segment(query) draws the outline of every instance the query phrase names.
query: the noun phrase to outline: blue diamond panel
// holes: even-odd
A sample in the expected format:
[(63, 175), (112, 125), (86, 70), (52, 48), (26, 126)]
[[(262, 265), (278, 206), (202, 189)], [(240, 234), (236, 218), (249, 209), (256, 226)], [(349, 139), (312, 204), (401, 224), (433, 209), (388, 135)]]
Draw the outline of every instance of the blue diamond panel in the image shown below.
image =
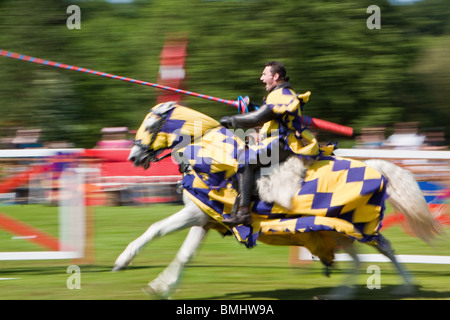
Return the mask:
[(313, 209), (322, 209), (329, 208), (330, 206), (333, 195), (333, 193), (318, 193), (314, 196), (311, 207)]
[(346, 182), (359, 182), (364, 180), (365, 171), (366, 167), (355, 167), (357, 168), (352, 168), (348, 169)]

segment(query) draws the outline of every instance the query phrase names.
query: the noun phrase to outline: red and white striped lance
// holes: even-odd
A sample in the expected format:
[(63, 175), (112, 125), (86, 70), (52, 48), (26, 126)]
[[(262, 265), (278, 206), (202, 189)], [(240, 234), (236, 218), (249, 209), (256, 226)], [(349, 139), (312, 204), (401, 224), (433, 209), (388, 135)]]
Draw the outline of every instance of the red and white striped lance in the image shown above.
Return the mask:
[[(175, 92), (197, 97), (213, 101), (230, 105), (242, 110), (243, 108), (241, 100), (230, 100), (224, 99), (189, 91), (140, 80), (121, 76), (86, 68), (38, 58), (0, 49), (0, 56), (34, 63), (38, 64), (51, 66), (63, 69), (86, 73), (99, 76), (142, 85)], [(346, 136), (352, 136), (354, 132), (352, 128), (323, 120), (306, 116), (302, 116), (302, 123), (306, 126), (310, 126), (319, 129), (335, 133)]]

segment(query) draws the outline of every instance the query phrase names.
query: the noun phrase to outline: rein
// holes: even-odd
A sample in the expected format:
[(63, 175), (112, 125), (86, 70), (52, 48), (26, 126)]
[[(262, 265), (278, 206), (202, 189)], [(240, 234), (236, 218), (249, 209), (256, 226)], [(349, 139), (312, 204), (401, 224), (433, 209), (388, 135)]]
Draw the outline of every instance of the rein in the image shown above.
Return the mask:
[[(172, 154), (169, 153), (167, 154), (158, 158), (157, 157), (160, 153), (164, 151), (166, 149), (162, 149), (155, 151), (150, 151), (150, 146), (152, 146), (155, 141), (157, 136), (161, 131), (162, 128), (166, 121), (167, 116), (166, 112), (165, 114), (159, 114), (152, 111), (149, 112), (161, 118), (158, 121), (154, 126), (154, 128), (151, 132), (152, 136), (151, 140), (148, 145), (146, 145), (140, 142), (140, 140), (136, 140), (134, 141), (134, 145), (140, 147), (147, 154), (149, 158), (149, 162), (158, 162), (166, 158)], [(148, 129), (149, 131), (150, 133), (150, 129)]]

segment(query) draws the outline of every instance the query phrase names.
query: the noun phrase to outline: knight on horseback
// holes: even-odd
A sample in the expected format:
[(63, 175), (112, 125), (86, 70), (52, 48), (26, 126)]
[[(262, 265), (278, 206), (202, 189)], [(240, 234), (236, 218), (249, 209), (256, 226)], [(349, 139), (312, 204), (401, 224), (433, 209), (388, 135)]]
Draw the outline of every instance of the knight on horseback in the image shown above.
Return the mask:
[[(380, 234), (385, 208), (385, 200), (389, 201), (395, 211), (403, 213), (413, 233), (425, 241), (430, 241), (441, 232), (416, 181), (411, 173), (387, 161), (379, 160), (361, 161), (332, 156), (333, 145), (320, 147), (310, 132), (300, 125), (301, 106), (309, 99), (309, 92), (297, 96), (289, 86), (284, 71), (273, 72), (272, 66), (261, 78), (270, 92), (265, 102), (260, 109), (244, 115), (222, 119), (223, 124), (247, 127), (264, 123), (262, 140), (257, 147), (246, 143), (242, 138), (209, 116), (174, 102), (161, 103), (153, 107), (143, 121), (136, 134), (135, 145), (130, 152), (129, 159), (137, 166), (148, 168), (151, 163), (157, 162), (174, 152), (183, 156), (191, 169), (184, 171), (182, 184), (184, 207), (176, 213), (152, 225), (139, 237), (130, 243), (117, 259), (113, 271), (125, 269), (146, 244), (167, 234), (187, 228), (191, 229), (174, 260), (144, 290), (167, 298), (175, 290), (185, 266), (193, 256), (209, 230), (213, 229), (224, 235), (232, 235), (248, 248), (254, 247), (257, 242), (274, 245), (304, 246), (326, 266), (333, 265), (335, 251), (339, 245), (351, 256), (355, 263), (351, 274), (355, 273), (360, 264), (353, 244), (354, 240), (374, 247), (391, 260), (404, 281), (407, 291), (411, 288), (412, 280), (396, 259), (391, 244)], [(252, 169), (266, 163), (262, 152), (275, 153), (280, 150), (295, 154), (265, 177), (258, 178), (258, 199), (253, 199), (250, 218), (250, 209), (238, 219), (230, 214), (241, 201), (237, 200), (238, 193), (233, 182), (239, 173), (246, 174), (246, 162)], [(241, 190), (250, 197), (252, 178), (249, 185), (241, 184)], [(230, 220), (240, 223), (239, 219), (248, 221), (237, 227), (223, 223)], [(332, 295), (339, 298), (352, 296), (349, 290)], [(254, 164), (255, 154), (259, 156), (260, 164)], [(163, 156), (165, 150), (173, 151)], [(349, 285), (349, 277), (344, 284)], [(251, 222), (251, 227), (244, 225)]]
[[(301, 125), (301, 113), (303, 106), (309, 99), (310, 91), (298, 96), (292, 89), (283, 64), (277, 61), (271, 61), (266, 64), (260, 79), (264, 84), (268, 93), (259, 109), (249, 102), (249, 109), (254, 111), (243, 114), (223, 117), (220, 122), (224, 127), (245, 128), (252, 128), (263, 125), (260, 131), (261, 140), (257, 147), (256, 154), (256, 159), (246, 162), (243, 168), (238, 174), (238, 190), (239, 194), (237, 198), (238, 203), (234, 207), (231, 219), (223, 221), (229, 225), (250, 224), (251, 220), (250, 208), (251, 196), (253, 189), (254, 171), (259, 168), (284, 161), (291, 155), (310, 158), (320, 155), (318, 143), (310, 131)], [(270, 159), (270, 164), (263, 160)]]

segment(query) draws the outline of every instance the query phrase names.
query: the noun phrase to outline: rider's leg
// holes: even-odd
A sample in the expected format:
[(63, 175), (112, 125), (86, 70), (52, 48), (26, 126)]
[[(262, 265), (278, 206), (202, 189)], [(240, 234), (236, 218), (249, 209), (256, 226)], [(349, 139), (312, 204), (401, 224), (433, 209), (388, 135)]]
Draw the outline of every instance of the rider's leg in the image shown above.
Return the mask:
[[(243, 172), (238, 174), (238, 188), (239, 196), (236, 201), (240, 201), (237, 207), (237, 212), (232, 212), (232, 218), (226, 222), (233, 225), (244, 224), (250, 224), (251, 222), (250, 206), (253, 189), (254, 179), (254, 171), (259, 168), (269, 165), (273, 163), (264, 164), (262, 163), (261, 159), (268, 159), (268, 154), (269, 150), (265, 149), (260, 151), (256, 163), (252, 164), (246, 164)], [(292, 153), (284, 149), (284, 144), (281, 140), (278, 149), (278, 157), (277, 162), (285, 161)]]
[(249, 210), (253, 188), (254, 172), (255, 168), (251, 165), (247, 165), (242, 173), (239, 173), (238, 184), (238, 188), (239, 196), (236, 200), (238, 204), (237, 210), (234, 217), (234, 223), (239, 224), (251, 224), (251, 219), (250, 210)]

